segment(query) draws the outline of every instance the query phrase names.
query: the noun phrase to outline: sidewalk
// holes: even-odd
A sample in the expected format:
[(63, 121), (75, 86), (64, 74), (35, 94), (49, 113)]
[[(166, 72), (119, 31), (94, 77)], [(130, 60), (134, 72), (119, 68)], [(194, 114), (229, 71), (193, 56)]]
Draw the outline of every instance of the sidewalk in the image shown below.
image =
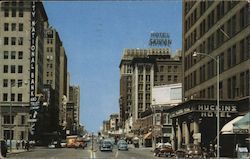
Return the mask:
[(25, 149), (17, 149), (19, 150), (15, 149), (12, 149), (10, 153), (10, 150), (8, 150), (7, 154), (19, 154), (17, 153), (27, 152), (27, 150)]

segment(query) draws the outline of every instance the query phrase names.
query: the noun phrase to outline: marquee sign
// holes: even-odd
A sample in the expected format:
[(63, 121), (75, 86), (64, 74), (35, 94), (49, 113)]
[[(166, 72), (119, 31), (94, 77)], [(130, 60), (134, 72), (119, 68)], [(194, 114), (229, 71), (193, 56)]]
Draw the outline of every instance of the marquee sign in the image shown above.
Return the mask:
[[(217, 115), (217, 105), (212, 103), (196, 103), (192, 104), (184, 105), (183, 106), (176, 110), (171, 112), (170, 115), (171, 118), (174, 117), (180, 116), (189, 113), (194, 113), (192, 112), (199, 113), (200, 113), (200, 116), (203, 117), (216, 117)], [(222, 103), (221, 101), (220, 107), (220, 111), (219, 109), (220, 115), (220, 117), (230, 118), (232, 113), (233, 114), (234, 114), (238, 112), (237, 110), (237, 106), (233, 103)]]
[(166, 47), (170, 47), (170, 46), (172, 42), (172, 39), (171, 41), (169, 33), (163, 32), (153, 32), (150, 34), (149, 45), (149, 46), (154, 47), (156, 46), (161, 47), (161, 46)]

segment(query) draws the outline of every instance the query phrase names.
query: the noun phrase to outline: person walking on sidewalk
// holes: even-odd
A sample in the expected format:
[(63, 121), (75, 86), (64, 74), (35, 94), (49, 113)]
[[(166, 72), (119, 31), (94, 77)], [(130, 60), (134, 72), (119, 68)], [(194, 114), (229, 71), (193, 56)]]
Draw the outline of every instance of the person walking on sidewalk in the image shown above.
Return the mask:
[(25, 141), (23, 139), (21, 145), (22, 143), (22, 149), (25, 149)]
[(27, 151), (29, 151), (30, 145), (29, 141), (27, 139), (25, 147)]

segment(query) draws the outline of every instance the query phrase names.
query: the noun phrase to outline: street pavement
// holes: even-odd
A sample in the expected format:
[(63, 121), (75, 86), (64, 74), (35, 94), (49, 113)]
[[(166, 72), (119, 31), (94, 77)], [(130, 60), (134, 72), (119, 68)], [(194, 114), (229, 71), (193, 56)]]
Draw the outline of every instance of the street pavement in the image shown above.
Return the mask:
[[(32, 149), (29, 151), (14, 151), (11, 153), (7, 154), (7, 159), (158, 159), (165, 158), (167, 157), (157, 157), (153, 156), (152, 148), (134, 148), (134, 147), (130, 145), (128, 151), (118, 151), (116, 147), (116, 145), (114, 148), (112, 152), (103, 152), (99, 151), (98, 145), (95, 144), (93, 147), (93, 152), (92, 150), (92, 146), (90, 143), (87, 148), (83, 149), (65, 148), (60, 148), (50, 149), (45, 147), (41, 147)], [(222, 159), (230, 159), (228, 158), (219, 158)], [(172, 158), (167, 158), (169, 159), (174, 159), (174, 157)]]

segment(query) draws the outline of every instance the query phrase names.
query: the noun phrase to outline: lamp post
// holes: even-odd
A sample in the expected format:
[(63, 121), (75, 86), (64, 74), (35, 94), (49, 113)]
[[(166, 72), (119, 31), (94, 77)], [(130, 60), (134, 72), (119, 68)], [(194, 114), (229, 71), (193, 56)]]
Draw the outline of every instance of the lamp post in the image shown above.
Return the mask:
[(207, 56), (214, 60), (216, 62), (217, 66), (217, 110), (216, 108), (217, 112), (217, 158), (219, 159), (220, 157), (219, 145), (220, 143), (220, 135), (219, 137), (220, 133), (220, 115), (219, 100), (220, 96), (219, 95), (219, 63), (220, 65), (219, 60), (219, 56), (217, 56), (217, 58), (214, 57), (208, 54), (195, 52), (193, 53), (193, 57), (196, 57), (198, 55), (202, 55)]
[[(23, 83), (23, 82), (24, 81), (20, 81), (16, 83), (14, 83), (10, 82), (10, 105), (9, 109), (10, 115), (10, 127), (9, 131), (10, 143), (10, 153), (12, 150), (12, 124), (11, 126), (12, 122), (12, 89), (16, 84)], [(29, 83), (25, 82), (24, 83), (26, 85)]]

